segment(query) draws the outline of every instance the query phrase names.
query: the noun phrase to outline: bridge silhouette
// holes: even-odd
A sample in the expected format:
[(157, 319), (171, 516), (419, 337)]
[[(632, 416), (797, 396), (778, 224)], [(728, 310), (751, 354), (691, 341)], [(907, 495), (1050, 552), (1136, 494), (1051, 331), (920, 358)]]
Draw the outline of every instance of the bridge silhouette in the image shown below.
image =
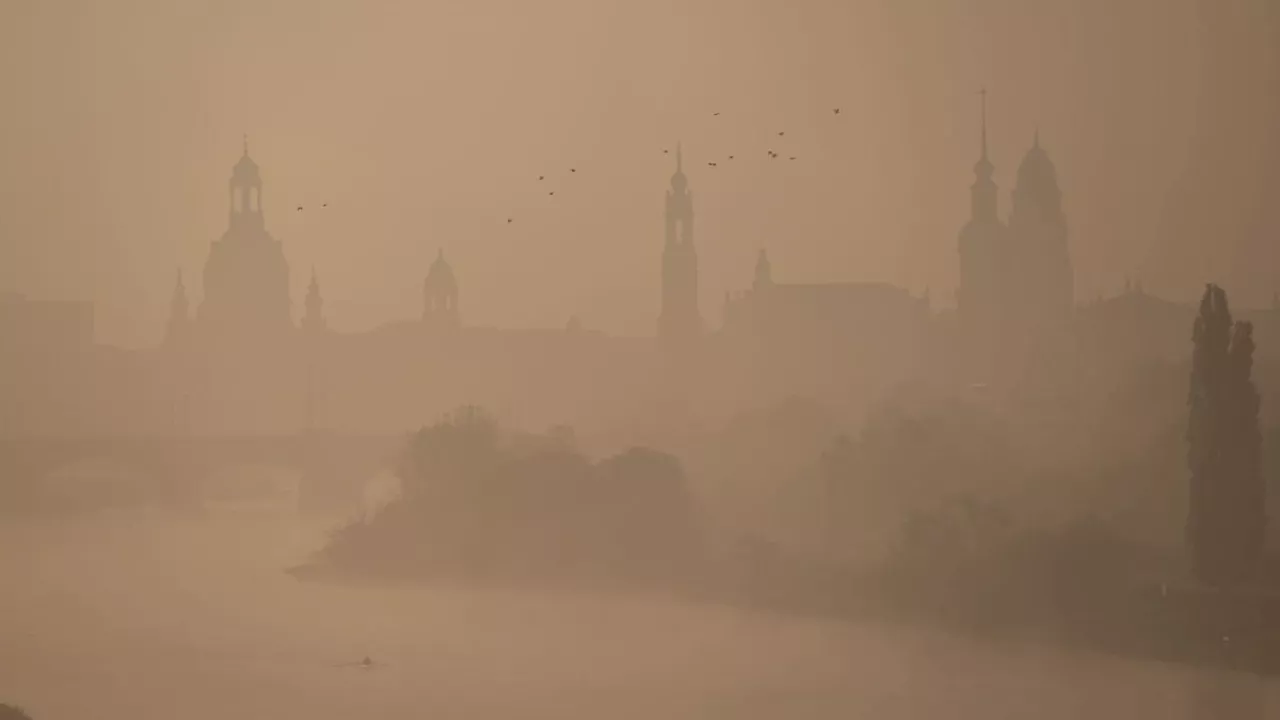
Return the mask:
[(122, 467), (137, 475), (144, 494), (152, 501), (179, 503), (194, 501), (210, 477), (221, 470), (249, 465), (265, 465), (297, 471), (300, 479), (299, 502), (302, 509), (338, 509), (355, 505), (361, 499), (366, 482), (378, 473), (392, 468), (409, 434), (387, 435), (359, 435), (324, 432), (310, 432), (284, 435), (208, 436), (194, 435), (49, 436), (0, 438), (0, 500), (20, 505), (23, 498), (35, 497), (54, 472), (80, 463), (106, 461)]

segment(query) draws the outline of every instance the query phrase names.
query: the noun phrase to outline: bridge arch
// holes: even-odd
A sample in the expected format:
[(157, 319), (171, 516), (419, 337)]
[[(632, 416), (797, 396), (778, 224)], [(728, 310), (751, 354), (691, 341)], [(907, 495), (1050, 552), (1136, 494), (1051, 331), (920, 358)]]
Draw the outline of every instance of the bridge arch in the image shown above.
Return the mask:
[(0, 439), (0, 501), (36, 497), (50, 481), (50, 474), (59, 468), (83, 462), (104, 462), (131, 470), (137, 488), (144, 491), (150, 501), (190, 503), (202, 496), (211, 480), (225, 479), (229, 468), (270, 468), (296, 475), (296, 506), (299, 511), (348, 514), (365, 506), (370, 482), (383, 483), (402, 441), (396, 436), (370, 437), (331, 435), (299, 435), (295, 436), (76, 438)]

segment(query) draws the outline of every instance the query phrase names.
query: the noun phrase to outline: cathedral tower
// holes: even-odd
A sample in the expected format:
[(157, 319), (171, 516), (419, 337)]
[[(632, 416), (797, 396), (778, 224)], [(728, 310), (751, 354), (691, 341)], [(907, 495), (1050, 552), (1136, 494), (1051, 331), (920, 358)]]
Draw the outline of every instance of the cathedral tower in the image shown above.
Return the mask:
[(1062, 323), (1069, 319), (1074, 307), (1074, 275), (1068, 244), (1068, 230), (1055, 168), (1046, 151), (1042, 148), (1037, 130), (1032, 148), (1028, 151), (1018, 169), (1009, 228), (1018, 263), (1015, 280), (1018, 284), (1017, 297), (1028, 313), (1027, 320), (1034, 325), (1045, 323)]
[(999, 324), (998, 318), (1006, 302), (1009, 268), (1005, 226), (998, 218), (998, 189), (993, 179), (994, 167), (989, 158), (987, 136), (986, 89), (981, 92), (981, 119), (980, 156), (974, 167), (975, 178), (971, 188), (971, 216), (960, 232), (958, 246), (960, 265), (960, 281), (956, 296), (958, 312), (967, 332), (972, 333), (992, 329)]
[(698, 305), (698, 264), (693, 232), (694, 218), (692, 196), (682, 165), (682, 146), (677, 146), (677, 168), (671, 179), (671, 186), (665, 197), (665, 241), (662, 262), (662, 301), (658, 335), (666, 341), (683, 344), (696, 337), (703, 330)]
[(213, 242), (204, 269), (204, 297), (197, 316), (202, 330), (224, 349), (257, 352), (261, 341), (285, 337), (292, 328), (289, 270), (281, 245), (266, 231), (262, 201), (262, 182), (258, 166), (250, 157), (246, 140), (242, 156), (234, 167), (229, 182), (229, 217), (227, 230), (219, 240)]

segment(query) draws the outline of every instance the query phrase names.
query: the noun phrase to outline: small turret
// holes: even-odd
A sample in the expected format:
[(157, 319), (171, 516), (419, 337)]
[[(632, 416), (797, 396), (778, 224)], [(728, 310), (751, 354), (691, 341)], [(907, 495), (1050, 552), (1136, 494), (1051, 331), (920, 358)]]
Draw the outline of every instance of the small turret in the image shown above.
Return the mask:
[(176, 346), (185, 340), (190, 322), (189, 305), (181, 269), (177, 270), (177, 277), (170, 305), (170, 314), (166, 330), (164, 342), (169, 346)]
[(767, 250), (761, 249), (758, 254), (753, 285), (753, 291), (761, 291), (773, 286), (771, 267), (771, 263), (767, 254)]
[(323, 302), (316, 272), (313, 265), (309, 287), (305, 302), (305, 313), (302, 323), (302, 329), (309, 333), (319, 333), (326, 330), (326, 323), (323, 317)]
[(457, 326), (459, 322), (458, 297), (458, 283), (451, 267), (445, 259), (443, 249), (439, 249), (436, 260), (431, 265), (424, 283), (424, 321), (444, 326)]

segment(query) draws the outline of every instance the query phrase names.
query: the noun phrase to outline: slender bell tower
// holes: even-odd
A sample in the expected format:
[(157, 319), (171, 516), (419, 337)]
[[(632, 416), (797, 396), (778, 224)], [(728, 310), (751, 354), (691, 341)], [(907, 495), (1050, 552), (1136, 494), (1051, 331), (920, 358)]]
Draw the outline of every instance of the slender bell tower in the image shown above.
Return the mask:
[(987, 93), (985, 89), (979, 92), (981, 99), (980, 155), (974, 166), (974, 180), (971, 186), (971, 216), (960, 231), (958, 245), (960, 280), (956, 297), (958, 313), (970, 340), (986, 342), (985, 335), (1000, 326), (1005, 303), (1009, 300), (1007, 291), (1011, 269), (1005, 224), (998, 218), (998, 189), (993, 177), (995, 168), (989, 158), (987, 124)]
[(694, 221), (693, 198), (682, 164), (682, 145), (677, 145), (677, 166), (665, 196), (665, 241), (662, 262), (662, 302), (659, 320), (659, 336), (667, 343), (685, 345), (702, 332), (702, 321), (698, 305), (698, 262), (694, 239)]

